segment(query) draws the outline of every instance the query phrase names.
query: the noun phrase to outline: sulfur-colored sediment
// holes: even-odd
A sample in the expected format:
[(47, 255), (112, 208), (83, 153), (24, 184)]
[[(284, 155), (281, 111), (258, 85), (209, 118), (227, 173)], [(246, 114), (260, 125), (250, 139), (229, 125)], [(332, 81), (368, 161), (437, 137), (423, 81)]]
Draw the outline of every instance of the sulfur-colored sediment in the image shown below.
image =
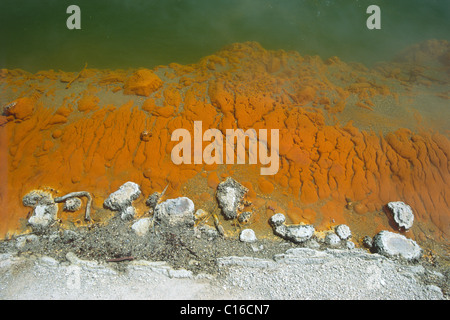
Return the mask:
[[(292, 222), (314, 224), (319, 231), (342, 223), (371, 236), (382, 229), (394, 230), (382, 208), (390, 201), (403, 201), (412, 207), (417, 220), (409, 236), (420, 241), (430, 238), (447, 244), (450, 233), (450, 165), (450, 143), (447, 130), (415, 106), (424, 92), (442, 106), (448, 103), (449, 43), (440, 41), (429, 41), (428, 48), (439, 48), (441, 73), (428, 70), (425, 64), (420, 71), (413, 71), (408, 63), (383, 63), (372, 69), (356, 63), (346, 63), (334, 57), (324, 61), (319, 57), (302, 56), (295, 52), (269, 51), (254, 43), (236, 43), (191, 65), (172, 64), (155, 68), (124, 71), (84, 69), (68, 90), (64, 87), (78, 74), (51, 71), (44, 71), (33, 74), (20, 70), (0, 70), (2, 106), (9, 105), (0, 117), (0, 238), (22, 230), (29, 211), (22, 205), (21, 198), (32, 189), (45, 189), (58, 197), (74, 191), (85, 190), (93, 195), (91, 216), (97, 222), (112, 214), (102, 207), (104, 199), (127, 180), (139, 184), (145, 197), (169, 185), (166, 197), (191, 195), (196, 205), (212, 209), (215, 187), (229, 175), (250, 189), (247, 196), (252, 203), (252, 221), (260, 228), (271, 229), (266, 220), (275, 212), (285, 212)], [(194, 136), (193, 121), (202, 121), (202, 129), (218, 128), (225, 135), (226, 129), (279, 129), (280, 166), (276, 175), (260, 176), (259, 165), (242, 164), (238, 165), (174, 164), (169, 156), (177, 141), (171, 141), (171, 133), (178, 128), (188, 129)], [(83, 207), (75, 213), (58, 212), (65, 222), (83, 220)], [(146, 209), (142, 201), (136, 205), (139, 214), (143, 215)], [(187, 190), (186, 185), (199, 185), (199, 190)], [(415, 48), (426, 57), (426, 50)], [(211, 142), (202, 142), (204, 148)]]

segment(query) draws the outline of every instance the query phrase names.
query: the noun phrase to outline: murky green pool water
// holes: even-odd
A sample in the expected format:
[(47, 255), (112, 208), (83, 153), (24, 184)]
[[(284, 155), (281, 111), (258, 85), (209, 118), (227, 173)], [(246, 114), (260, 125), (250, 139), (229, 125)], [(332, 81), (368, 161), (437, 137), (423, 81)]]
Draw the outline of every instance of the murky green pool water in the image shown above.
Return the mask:
[[(33, 72), (46, 69), (80, 70), (86, 62), (93, 68), (110, 68), (149, 67), (173, 62), (192, 63), (230, 43), (248, 41), (257, 41), (267, 49), (297, 50), (302, 54), (318, 54), (324, 58), (338, 55), (342, 60), (369, 63), (389, 58), (399, 50), (411, 44), (433, 38), (448, 40), (450, 27), (450, 0), (373, 0), (369, 1), (347, 0), (318, 1), (314, 0), (195, 0), (99, 0), (95, 1), (35, 0), (1, 0), (0, 5), (0, 68), (20, 68)], [(367, 15), (366, 10), (370, 4), (377, 4), (381, 10), (381, 30), (368, 30), (366, 26)], [(66, 26), (67, 15), (66, 10), (70, 4), (77, 4), (81, 10), (81, 30), (69, 30)]]

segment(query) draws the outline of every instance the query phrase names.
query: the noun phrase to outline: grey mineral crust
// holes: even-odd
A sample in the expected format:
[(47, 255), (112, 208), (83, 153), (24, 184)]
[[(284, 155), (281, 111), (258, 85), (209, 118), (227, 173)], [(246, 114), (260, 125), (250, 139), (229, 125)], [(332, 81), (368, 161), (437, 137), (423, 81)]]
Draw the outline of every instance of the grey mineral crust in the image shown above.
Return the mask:
[[(136, 260), (117, 263), (108, 261), (103, 257), (87, 260), (71, 251), (67, 252), (62, 259), (44, 255), (25, 255), (13, 252), (0, 253), (0, 299), (40, 299), (44, 296), (48, 299), (157, 299), (253, 299), (275, 299), (382, 299), (386, 300), (399, 299), (405, 300), (416, 299), (424, 300), (448, 298), (447, 291), (448, 275), (430, 269), (427, 264), (405, 263), (360, 249), (335, 249), (317, 250), (296, 246), (264, 255), (266, 247), (259, 249), (258, 256), (251, 256), (250, 245), (236, 241), (246, 248), (247, 255), (241, 255), (237, 252), (225, 255), (220, 254), (215, 258), (217, 271), (209, 274), (193, 272), (188, 266), (196, 260), (188, 261), (185, 266), (174, 267), (163, 261)], [(38, 244), (45, 240), (45, 236), (28, 235), (21, 240), (26, 247)], [(188, 248), (195, 251), (200, 248), (187, 246), (188, 242), (176, 243), (185, 252)]]
[(435, 285), (428, 285), (418, 280), (425, 272), (420, 268), (413, 266), (404, 266), (377, 254), (371, 254), (359, 249), (348, 250), (330, 249), (322, 251), (305, 248), (294, 248), (288, 250), (283, 254), (278, 254), (272, 259), (262, 259), (243, 257), (226, 257), (218, 259), (218, 264), (226, 276), (221, 282), (226, 287), (228, 292), (238, 292), (237, 299), (328, 299), (379, 299), (383, 300), (396, 299), (444, 299), (442, 289)]

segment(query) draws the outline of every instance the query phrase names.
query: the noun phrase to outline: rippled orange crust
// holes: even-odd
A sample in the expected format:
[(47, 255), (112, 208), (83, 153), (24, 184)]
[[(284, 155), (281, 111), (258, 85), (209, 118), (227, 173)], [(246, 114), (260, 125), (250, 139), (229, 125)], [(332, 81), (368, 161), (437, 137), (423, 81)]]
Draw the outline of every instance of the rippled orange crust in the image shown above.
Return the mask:
[[(319, 230), (342, 222), (366, 232), (392, 228), (382, 210), (386, 202), (401, 200), (412, 206), (418, 222), (410, 237), (424, 240), (429, 237), (448, 242), (450, 219), (449, 159), (450, 147), (447, 133), (424, 127), (414, 131), (389, 123), (389, 117), (382, 118), (395, 130), (383, 133), (358, 128), (350, 121), (341, 125), (339, 116), (350, 106), (356, 106), (362, 118), (377, 120), (380, 99), (396, 100), (408, 95), (408, 79), (396, 65), (385, 64), (370, 70), (359, 64), (347, 64), (334, 57), (324, 61), (318, 57), (302, 56), (295, 52), (267, 51), (256, 43), (237, 43), (203, 59), (199, 63), (185, 66), (173, 63), (150, 70), (117, 71), (85, 69), (67, 91), (64, 87), (77, 73), (44, 71), (33, 74), (20, 70), (0, 70), (2, 96), (14, 96), (8, 103), (15, 102), (0, 119), (1, 178), (0, 191), (0, 233), (1, 237), (23, 230), (23, 221), (31, 209), (22, 206), (21, 198), (32, 189), (44, 188), (58, 195), (84, 190), (92, 193), (94, 219), (100, 220), (108, 215), (102, 207), (104, 199), (126, 181), (134, 181), (140, 185), (145, 197), (169, 184), (167, 196), (185, 195), (187, 191), (182, 187), (190, 181), (199, 181), (209, 187), (193, 197), (198, 207), (213, 200), (213, 192), (223, 177), (232, 176), (250, 189), (248, 196), (257, 214), (253, 219), (269, 229), (266, 218), (274, 213), (267, 206), (286, 213), (292, 222), (314, 223)], [(171, 133), (179, 127), (193, 131), (193, 121), (202, 120), (203, 129), (218, 128), (225, 134), (227, 128), (280, 129), (280, 169), (275, 176), (259, 176), (258, 165), (173, 165), (169, 155), (176, 142), (171, 142)], [(82, 219), (82, 209), (75, 213), (59, 213), (65, 220)], [(440, 99), (449, 99), (438, 92)], [(146, 209), (137, 205), (141, 213)]]

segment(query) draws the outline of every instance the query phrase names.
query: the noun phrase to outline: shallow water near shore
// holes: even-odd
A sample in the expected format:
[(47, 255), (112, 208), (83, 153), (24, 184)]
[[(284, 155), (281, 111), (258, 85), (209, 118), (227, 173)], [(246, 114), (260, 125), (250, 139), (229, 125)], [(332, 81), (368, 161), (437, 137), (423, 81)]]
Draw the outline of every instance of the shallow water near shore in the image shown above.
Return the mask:
[[(103, 207), (104, 200), (124, 182), (133, 181), (140, 185), (143, 194), (133, 202), (137, 218), (148, 216), (145, 198), (169, 185), (163, 200), (180, 196), (190, 197), (198, 208), (217, 213), (229, 236), (236, 237), (242, 228), (253, 228), (259, 238), (274, 237), (267, 220), (276, 212), (285, 213), (289, 223), (314, 224), (319, 237), (339, 224), (349, 224), (358, 247), (366, 234), (371, 237), (381, 230), (401, 232), (425, 248), (428, 255), (448, 256), (450, 226), (449, 191), (449, 165), (450, 148), (448, 124), (450, 49), (448, 35), (449, 7), (445, 1), (391, 3), (379, 0), (383, 18), (381, 30), (368, 30), (365, 25), (367, 4), (359, 1), (328, 2), (288, 1), (283, 6), (274, 1), (205, 2), (177, 1), (132, 2), (81, 2), (82, 30), (68, 30), (65, 26), (67, 4), (63, 1), (25, 2), (18, 4), (6, 1), (0, 5), (2, 16), (2, 41), (9, 44), (0, 51), (0, 103), (3, 112), (0, 121), (1, 176), (0, 195), (0, 237), (7, 238), (32, 230), (26, 223), (34, 209), (23, 206), (22, 197), (33, 189), (45, 190), (55, 198), (74, 191), (88, 191), (93, 196), (92, 223), (83, 221), (86, 200), (78, 211), (71, 213), (58, 209), (58, 224), (67, 229), (104, 223), (117, 214)], [(202, 121), (203, 129), (219, 129), (224, 135), (227, 129), (279, 129), (279, 167), (275, 175), (260, 175), (261, 164), (174, 164), (170, 153), (178, 142), (170, 140), (174, 131), (182, 127), (193, 134), (194, 121)], [(253, 212), (247, 225), (223, 219), (215, 197), (216, 186), (230, 176), (248, 188), (246, 211)], [(416, 220), (410, 231), (399, 231), (385, 206), (390, 201), (404, 201), (412, 207)]]
[[(81, 30), (68, 30), (65, 23), (69, 16), (65, 11), (72, 3), (68, 1), (47, 0), (41, 1), (26, 0), (22, 1), (3, 0), (0, 5), (0, 32), (2, 43), (6, 44), (0, 51), (0, 63), (7, 68), (19, 68), (32, 72), (51, 69), (78, 72), (87, 61), (92, 68), (105, 69), (150, 68), (175, 62), (183, 64), (195, 63), (204, 56), (212, 54), (228, 44), (247, 41), (257, 41), (266, 49), (296, 50), (303, 55), (318, 55), (325, 59), (335, 55), (346, 61), (355, 61), (370, 65), (378, 61), (390, 60), (395, 53), (413, 44), (431, 39), (448, 39), (450, 6), (447, 0), (421, 1), (364, 1), (346, 0), (342, 1), (290, 0), (280, 1), (268, 0), (194, 1), (190, 0), (114, 1), (76, 1), (81, 10)], [(381, 9), (381, 30), (368, 30), (365, 22), (369, 16), (366, 12), (368, 5), (378, 5)]]

